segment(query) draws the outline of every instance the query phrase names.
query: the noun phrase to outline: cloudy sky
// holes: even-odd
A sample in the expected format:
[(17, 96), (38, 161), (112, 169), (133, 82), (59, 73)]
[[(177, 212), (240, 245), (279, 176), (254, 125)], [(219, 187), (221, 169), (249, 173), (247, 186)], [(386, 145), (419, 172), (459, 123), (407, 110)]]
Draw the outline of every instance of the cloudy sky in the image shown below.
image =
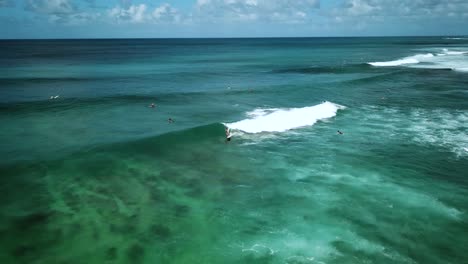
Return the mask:
[(171, 1), (147, 0), (0, 0), (0, 38), (125, 38), (140, 37), (144, 38), (173, 37), (279, 37), (302, 36), (367, 36), (406, 35), (468, 35), (468, 0), (244, 0), (175, 0)]

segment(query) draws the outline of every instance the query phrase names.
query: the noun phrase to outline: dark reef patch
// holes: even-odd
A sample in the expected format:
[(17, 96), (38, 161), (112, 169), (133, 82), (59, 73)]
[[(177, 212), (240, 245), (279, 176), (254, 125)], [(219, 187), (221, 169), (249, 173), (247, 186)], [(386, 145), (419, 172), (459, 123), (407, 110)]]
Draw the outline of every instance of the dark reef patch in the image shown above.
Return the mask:
[(132, 263), (140, 263), (143, 261), (145, 252), (144, 248), (139, 244), (137, 243), (135, 243), (128, 248), (127, 253), (127, 257), (131, 264)]

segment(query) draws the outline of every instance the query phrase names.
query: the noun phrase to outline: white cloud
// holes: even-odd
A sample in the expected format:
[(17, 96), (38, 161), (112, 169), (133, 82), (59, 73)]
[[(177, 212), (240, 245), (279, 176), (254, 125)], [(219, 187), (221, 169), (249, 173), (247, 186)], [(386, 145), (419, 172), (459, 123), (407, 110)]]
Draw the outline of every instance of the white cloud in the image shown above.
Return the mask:
[(166, 3), (158, 7), (153, 10), (152, 15), (153, 19), (157, 22), (180, 22), (181, 20), (181, 15), (178, 11), (178, 10), (174, 8), (170, 5)]
[[(426, 23), (430, 21), (460, 21), (457, 23), (462, 23), (466, 18), (465, 14), (468, 14), (468, 0), (345, 0), (342, 5), (335, 7), (323, 15), (330, 18), (330, 23), (336, 23), (344, 25), (355, 25), (354, 29), (360, 29), (365, 30), (372, 27), (381, 27), (392, 28), (397, 32), (402, 30), (398, 28), (403, 23), (407, 23), (408, 27), (416, 28), (420, 24)], [(393, 23), (398, 26), (392, 27)]]
[(320, 4), (319, 0), (298, 0), (294, 1), (286, 0), (278, 0), (274, 1), (268, 0), (198, 0), (196, 7), (195, 18), (204, 21), (217, 21), (221, 20), (226, 21), (251, 21), (256, 20), (281, 22), (288, 23), (294, 23), (304, 21), (313, 10), (319, 8)]
[(296, 16), (304, 18), (308, 15), (307, 14), (301, 11), (297, 11), (299, 12), (296, 12)]
[(119, 21), (126, 21), (134, 23), (140, 23), (145, 21), (146, 16), (145, 14), (147, 7), (145, 4), (140, 4), (138, 5), (132, 5), (127, 8), (123, 8), (119, 6), (112, 8), (109, 12), (109, 16)]
[[(33, 12), (39, 15), (34, 19), (46, 19), (49, 23), (53, 23), (71, 25), (76, 25), (88, 23), (92, 21), (95, 21), (102, 15), (98, 12), (85, 12), (81, 10), (69, 0), (27, 0), (25, 3), (25, 10)], [(89, 0), (88, 3), (93, 2)]]
[(169, 23), (173, 22), (176, 23), (181, 21), (182, 17), (178, 10), (174, 8), (170, 5), (165, 3), (151, 11), (146, 4), (132, 5), (126, 7), (117, 6), (113, 8), (108, 11), (109, 16), (119, 22), (142, 23)]
[[(263, 26), (267, 24), (293, 29), (289, 24), (302, 24), (302, 29), (306, 26), (310, 33), (314, 30), (336, 32), (338, 28), (346, 29), (345, 34), (351, 34), (354, 29), (384, 28), (393, 29), (398, 33), (403, 25), (425, 25), (430, 22), (434, 25), (439, 22), (450, 21), (461, 24), (468, 23), (468, 0), (344, 0), (334, 1), (320, 10), (320, 0), (191, 0), (195, 3), (192, 9), (183, 13), (169, 3), (158, 5), (151, 4), (149, 0), (115, 0), (116, 6), (103, 6), (101, 1), (95, 0), (22, 0), (26, 10), (34, 13), (33, 18), (36, 22), (40, 20), (70, 25), (101, 23), (126, 23), (142, 25), (163, 24), (163, 25), (176, 24), (182, 25), (191, 24), (208, 25), (214, 28), (235, 25)], [(0, 7), (5, 7), (15, 3), (14, 0), (0, 0)]]
[(368, 14), (374, 11), (377, 11), (381, 8), (373, 3), (371, 2), (373, 1), (359, 0), (351, 0), (346, 3), (347, 5), (347, 10), (348, 14), (353, 15), (363, 15)]
[(335, 12), (339, 12), (343, 15), (352, 16), (360, 16), (364, 15), (377, 16), (400, 16), (404, 17), (413, 16), (428, 16), (432, 15), (443, 16), (463, 14), (468, 12), (468, 0), (346, 0), (344, 4), (341, 8), (335, 9)]
[(72, 14), (66, 15), (60, 15), (54, 14), (50, 15), (48, 21), (52, 23), (56, 23), (68, 25), (81, 25), (89, 23), (90, 21), (94, 21), (98, 20), (101, 16), (101, 14), (99, 13), (91, 13), (81, 12), (79, 13)]

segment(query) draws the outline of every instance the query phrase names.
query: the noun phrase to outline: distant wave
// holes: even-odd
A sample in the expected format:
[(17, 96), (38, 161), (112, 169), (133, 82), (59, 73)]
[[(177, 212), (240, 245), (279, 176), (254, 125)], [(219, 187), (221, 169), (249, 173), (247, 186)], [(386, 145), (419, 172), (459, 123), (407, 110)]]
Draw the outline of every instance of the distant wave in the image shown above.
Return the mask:
[(448, 37), (444, 39), (448, 40), (468, 40), (468, 38), (466, 37)]
[(416, 68), (439, 69), (450, 69), (456, 71), (466, 72), (468, 68), (468, 51), (460, 50), (451, 50), (444, 48), (439, 52), (435, 53), (417, 54), (412, 56), (406, 57), (399, 59), (390, 61), (376, 62), (370, 62), (367, 64), (377, 67), (391, 67), (402, 66)]
[(419, 54), (412, 56), (407, 57), (400, 59), (391, 61), (379, 62), (369, 62), (370, 65), (375, 66), (385, 67), (392, 66), (398, 66), (408, 64), (416, 64), (426, 59), (434, 57), (434, 55), (430, 53), (426, 54)]
[(464, 67), (466, 68), (457, 68), (454, 70), (461, 72), (468, 72), (468, 67)]
[(442, 53), (438, 53), (437, 56), (454, 55), (463, 55), (468, 53), (468, 51), (457, 51), (449, 50), (445, 48), (443, 48), (442, 51)]
[(314, 106), (299, 108), (279, 109), (275, 108), (271, 109), (255, 109), (254, 111), (246, 113), (250, 118), (241, 121), (224, 124), (228, 127), (234, 130), (239, 130), (248, 133), (275, 132), (282, 132), (293, 129), (306, 126), (310, 126), (316, 123), (317, 121), (329, 118), (335, 116), (338, 110), (346, 108), (340, 105), (329, 102), (325, 102)]
[(272, 73), (285, 74), (337, 74), (358, 73), (362, 73), (363, 71), (367, 71), (371, 69), (368, 64), (362, 63), (357, 64), (350, 64), (331, 66), (322, 66), (300, 67), (294, 67), (278, 69), (271, 71)]

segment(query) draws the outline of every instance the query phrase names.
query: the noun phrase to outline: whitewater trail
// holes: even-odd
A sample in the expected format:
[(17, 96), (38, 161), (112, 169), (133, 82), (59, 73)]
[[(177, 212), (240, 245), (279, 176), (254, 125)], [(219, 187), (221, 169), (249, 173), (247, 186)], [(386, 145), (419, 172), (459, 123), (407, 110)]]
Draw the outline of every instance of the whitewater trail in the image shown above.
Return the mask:
[(367, 63), (373, 66), (383, 67), (394, 66), (399, 66), (407, 64), (416, 64), (428, 59), (434, 57), (434, 55), (430, 53), (426, 54), (419, 54), (412, 56), (392, 61), (380, 62), (373, 62)]
[(326, 101), (318, 105), (300, 108), (292, 108), (280, 109), (276, 108), (272, 109), (256, 109), (253, 111), (246, 113), (249, 118), (237, 122), (229, 123), (225, 123), (223, 124), (233, 130), (238, 130), (247, 133), (276, 132), (282, 132), (293, 129), (308, 126), (314, 125), (317, 121), (333, 117), (335, 116), (338, 110), (346, 108), (346, 107)]
[(406, 57), (399, 59), (390, 61), (376, 62), (370, 62), (367, 64), (377, 67), (389, 67), (402, 66), (416, 68), (439, 69), (450, 69), (455, 71), (466, 72), (468, 68), (468, 51), (454, 50), (449, 50), (443, 47), (440, 52), (436, 53), (417, 54), (412, 56)]

